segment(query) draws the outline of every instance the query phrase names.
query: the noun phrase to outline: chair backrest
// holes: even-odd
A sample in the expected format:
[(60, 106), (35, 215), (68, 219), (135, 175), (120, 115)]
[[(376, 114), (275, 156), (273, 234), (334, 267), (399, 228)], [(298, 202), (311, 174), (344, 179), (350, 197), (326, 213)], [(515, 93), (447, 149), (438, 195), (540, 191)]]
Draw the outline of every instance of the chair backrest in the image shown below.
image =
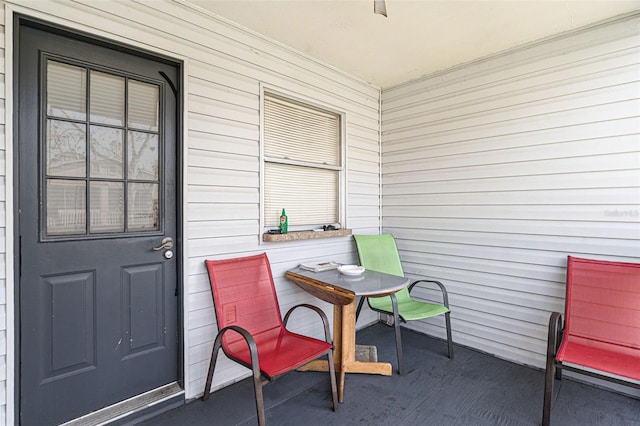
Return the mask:
[[(361, 265), (368, 269), (393, 275), (404, 277), (404, 274), (398, 251), (394, 237), (390, 234), (384, 234), (380, 235), (354, 235)], [(410, 295), (406, 288), (396, 293), (396, 296), (399, 303), (403, 301), (410, 300)], [(375, 306), (377, 301), (381, 301), (385, 298), (370, 298), (369, 303)]]
[(364, 268), (399, 276), (404, 277), (404, 273), (402, 267), (394, 237), (390, 234), (385, 234), (381, 235), (354, 235), (361, 264)]
[[(206, 260), (205, 263), (209, 274), (215, 309), (217, 322), (219, 329), (232, 325), (239, 325), (255, 336), (283, 326), (269, 262), (266, 253), (252, 256), (219, 260)], [(225, 333), (222, 345), (226, 347), (243, 338), (237, 333)]]
[(569, 256), (567, 264), (567, 278), (565, 320), (565, 335), (573, 336), (601, 342), (606, 342), (629, 348), (640, 349), (640, 264), (578, 258)]

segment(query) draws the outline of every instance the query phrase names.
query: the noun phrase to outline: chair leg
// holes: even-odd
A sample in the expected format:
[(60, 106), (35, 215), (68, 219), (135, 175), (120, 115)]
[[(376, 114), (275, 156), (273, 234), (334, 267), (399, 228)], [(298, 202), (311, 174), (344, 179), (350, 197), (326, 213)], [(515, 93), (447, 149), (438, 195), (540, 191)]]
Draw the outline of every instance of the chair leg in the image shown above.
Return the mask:
[(543, 411), (542, 426), (550, 426), (550, 416), (553, 393), (555, 368), (554, 361), (553, 357), (547, 357), (547, 361), (545, 373), (545, 379), (544, 400)]
[(453, 360), (453, 349), (452, 336), (451, 329), (450, 312), (446, 312), (448, 313), (445, 313), (445, 319), (447, 336), (448, 348), (448, 357)]
[(356, 324), (359, 317), (364, 302), (366, 298), (367, 297), (361, 296), (359, 301), (358, 304), (356, 312)]
[(266, 420), (264, 407), (263, 390), (262, 390), (264, 383), (261, 378), (261, 374), (259, 369), (254, 364), (252, 367), (256, 407), (259, 426), (266, 426)]
[(328, 359), (328, 365), (329, 369), (330, 379), (332, 394), (332, 399), (333, 411), (337, 411), (339, 406), (338, 401), (337, 386), (336, 381), (335, 368), (333, 354), (333, 350), (331, 350), (327, 353)]
[(390, 297), (392, 302), (395, 333), (396, 346), (398, 367), (398, 375), (404, 375), (403, 358), (401, 338), (400, 321), (398, 311), (397, 299), (395, 294), (391, 294)]
[(211, 359), (206, 382), (203, 396), (202, 397), (202, 401), (207, 401), (210, 395), (210, 390), (213, 376), (217, 360), (217, 356), (222, 344), (222, 334), (218, 334), (214, 343)]

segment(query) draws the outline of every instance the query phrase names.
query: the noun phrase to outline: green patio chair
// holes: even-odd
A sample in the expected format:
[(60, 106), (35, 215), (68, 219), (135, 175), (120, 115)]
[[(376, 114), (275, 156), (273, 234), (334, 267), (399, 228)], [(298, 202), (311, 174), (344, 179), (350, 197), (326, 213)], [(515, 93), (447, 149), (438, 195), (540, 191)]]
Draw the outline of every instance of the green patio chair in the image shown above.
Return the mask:
[[(396, 293), (397, 305), (397, 312), (395, 312), (391, 297), (366, 298), (370, 308), (377, 312), (394, 315), (394, 321), (399, 375), (404, 373), (399, 319), (404, 322), (429, 318), (444, 314), (445, 318), (448, 347), (448, 357), (453, 359), (453, 348), (451, 334), (450, 314), (447, 291), (443, 284), (434, 280), (418, 280), (413, 282), (406, 288)], [(354, 235), (361, 265), (367, 269), (399, 276), (404, 276), (403, 270), (394, 237), (388, 233), (381, 235)], [(434, 283), (440, 288), (443, 298), (443, 304), (418, 301), (411, 297), (410, 292), (418, 283)], [(356, 313), (356, 321), (362, 308), (365, 297), (361, 297)]]

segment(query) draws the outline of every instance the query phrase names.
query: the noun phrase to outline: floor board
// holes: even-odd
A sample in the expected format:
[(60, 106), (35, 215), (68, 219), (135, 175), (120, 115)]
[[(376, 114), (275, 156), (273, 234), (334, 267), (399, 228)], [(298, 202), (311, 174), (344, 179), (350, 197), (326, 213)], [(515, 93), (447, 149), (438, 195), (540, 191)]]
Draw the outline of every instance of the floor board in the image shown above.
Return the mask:
[[(394, 425), (471, 425), (475, 426), (520, 425), (539, 425), (541, 421), (544, 375), (542, 371), (508, 362), (495, 357), (455, 345), (453, 361), (446, 358), (446, 343), (403, 328), (402, 332), (406, 374), (388, 377), (371, 375), (347, 374), (344, 400), (336, 413), (331, 410), (329, 379), (327, 373), (307, 372), (291, 372), (264, 387), (267, 423), (274, 425)], [(552, 424), (560, 426), (619, 425), (640, 426), (640, 400), (565, 379), (555, 384), (556, 398), (552, 411)], [(197, 400), (148, 420), (145, 424), (157, 426), (194, 425), (257, 425), (252, 385), (248, 379), (214, 393), (206, 403)], [(357, 343), (377, 345), (379, 360), (389, 360), (395, 367), (395, 348), (392, 328), (380, 323), (358, 332)]]

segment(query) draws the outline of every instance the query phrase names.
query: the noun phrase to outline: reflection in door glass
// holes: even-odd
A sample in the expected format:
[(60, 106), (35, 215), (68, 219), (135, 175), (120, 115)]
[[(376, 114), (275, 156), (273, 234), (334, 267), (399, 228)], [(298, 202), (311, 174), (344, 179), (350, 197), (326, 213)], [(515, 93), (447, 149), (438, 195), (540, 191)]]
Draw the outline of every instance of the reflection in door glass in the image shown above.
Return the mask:
[(128, 121), (128, 126), (136, 129), (152, 131), (158, 131), (159, 103), (159, 87), (155, 85), (129, 80)]
[(158, 185), (149, 183), (129, 183), (128, 188), (128, 231), (146, 231), (159, 229), (158, 216)]
[(47, 114), (54, 117), (80, 120), (86, 120), (86, 69), (49, 60), (47, 64)]
[(48, 235), (63, 235), (84, 234), (86, 230), (86, 190), (85, 181), (54, 179), (47, 179), (47, 204), (46, 208), (47, 216), (46, 227)]
[(153, 134), (129, 131), (128, 156), (128, 175), (129, 179), (144, 180), (150, 180), (154, 181), (158, 179), (158, 167), (159, 161), (158, 138), (157, 134)]
[(96, 181), (90, 183), (90, 233), (120, 232), (124, 232), (124, 194), (123, 183), (119, 182), (107, 182)]
[(92, 125), (90, 128), (90, 159), (91, 177), (108, 178), (123, 179), (123, 155), (124, 157), (123, 143), (124, 131), (121, 129)]
[(84, 177), (86, 174), (86, 133), (84, 124), (47, 119), (46, 150), (47, 159), (46, 163), (48, 176), (55, 176)]
[(125, 98), (124, 94), (125, 78), (101, 72), (92, 71), (90, 74), (90, 111), (92, 123), (105, 124), (120, 126), (124, 125)]

